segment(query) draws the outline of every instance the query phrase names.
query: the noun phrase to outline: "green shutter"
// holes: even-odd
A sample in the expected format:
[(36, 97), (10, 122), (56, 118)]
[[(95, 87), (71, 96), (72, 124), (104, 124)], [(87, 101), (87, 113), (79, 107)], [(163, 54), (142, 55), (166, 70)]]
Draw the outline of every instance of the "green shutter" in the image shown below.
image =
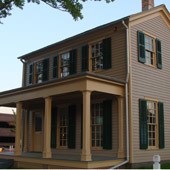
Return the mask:
[(108, 39), (104, 39), (103, 42), (103, 69), (107, 69), (111, 68), (112, 58), (111, 43), (111, 38), (106, 38)]
[(43, 82), (48, 80), (49, 78), (49, 57), (48, 59), (44, 59), (43, 62)]
[(33, 84), (33, 78), (34, 66), (35, 65), (31, 64), (29, 66), (29, 84)]
[(52, 108), (51, 117), (51, 148), (56, 148), (56, 142), (57, 128), (57, 108), (55, 107), (56, 108)]
[(157, 68), (162, 69), (162, 55), (161, 42), (159, 39), (156, 39), (156, 50), (157, 64)]
[(112, 100), (107, 100), (103, 102), (103, 149), (112, 149)]
[(145, 63), (146, 62), (145, 51), (145, 34), (142, 32), (138, 31), (138, 61), (142, 63)]
[(76, 105), (72, 105), (70, 106), (69, 107), (69, 114), (68, 129), (68, 148), (73, 149), (75, 148), (76, 144)]
[(86, 45), (82, 47), (82, 72), (87, 71), (89, 70), (88, 65), (89, 67), (89, 47), (90, 46)]
[(77, 65), (75, 64), (77, 64), (76, 59), (77, 61), (77, 50), (75, 49), (73, 50), (71, 50), (70, 53), (70, 75), (77, 73), (76, 72)]
[(158, 105), (158, 117), (159, 121), (158, 119), (159, 125), (159, 148), (161, 149), (165, 147), (164, 136), (164, 107), (163, 103), (159, 102)]
[(148, 133), (147, 118), (147, 101), (142, 99), (139, 99), (139, 113), (140, 129), (140, 149), (147, 149), (148, 147)]
[(53, 78), (58, 78), (58, 56), (57, 56), (53, 58)]

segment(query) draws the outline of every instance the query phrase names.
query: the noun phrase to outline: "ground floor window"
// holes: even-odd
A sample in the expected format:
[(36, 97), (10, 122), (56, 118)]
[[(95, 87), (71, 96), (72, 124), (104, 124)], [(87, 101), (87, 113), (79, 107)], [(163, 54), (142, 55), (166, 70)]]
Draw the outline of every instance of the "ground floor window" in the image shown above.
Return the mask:
[(61, 112), (60, 116), (60, 120), (59, 125), (60, 125), (59, 129), (60, 141), (60, 147), (67, 147), (68, 145), (68, 113), (66, 112)]
[(91, 122), (92, 130), (91, 129), (92, 137), (92, 147), (95, 148), (102, 148), (103, 146), (103, 103), (94, 103), (96, 104), (92, 104)]
[(158, 120), (157, 122), (158, 117), (157, 112), (158, 114), (157, 107), (158, 109), (157, 104), (157, 102), (151, 101), (147, 101), (147, 118), (148, 134), (148, 146), (152, 148), (152, 147), (156, 147), (159, 145), (157, 144), (158, 138), (158, 128), (157, 130), (158, 124)]
[(164, 104), (155, 100), (150, 100), (140, 99), (139, 102), (139, 110), (140, 128), (139, 126), (140, 134), (140, 149), (161, 149), (165, 147), (164, 136)]

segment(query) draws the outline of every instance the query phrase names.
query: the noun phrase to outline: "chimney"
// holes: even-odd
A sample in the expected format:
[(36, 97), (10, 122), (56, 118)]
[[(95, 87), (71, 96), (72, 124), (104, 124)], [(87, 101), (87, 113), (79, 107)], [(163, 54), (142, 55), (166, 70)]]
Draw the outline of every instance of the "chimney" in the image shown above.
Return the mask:
[(154, 0), (142, 0), (142, 11), (146, 11), (154, 7)]

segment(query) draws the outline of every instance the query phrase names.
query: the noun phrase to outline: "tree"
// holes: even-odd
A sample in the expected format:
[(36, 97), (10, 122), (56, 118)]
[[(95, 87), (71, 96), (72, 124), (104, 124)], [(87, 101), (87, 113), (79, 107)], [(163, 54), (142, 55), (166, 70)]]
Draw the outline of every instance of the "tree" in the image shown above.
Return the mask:
[[(83, 4), (81, 3), (88, 1), (86, 0), (27, 0), (27, 2), (32, 3), (40, 4), (40, 2), (43, 2), (55, 9), (56, 9), (70, 13), (74, 19), (75, 20), (84, 18), (81, 12), (82, 8), (83, 10)], [(5, 18), (11, 14), (10, 10), (11, 11), (13, 6), (15, 6), (21, 9), (23, 9), (23, 8), (25, 4), (25, 0), (0, 0), (0, 20), (1, 18)], [(112, 2), (115, 0), (105, 0), (107, 4), (108, 3)], [(93, 0), (96, 1), (102, 1), (100, 0)]]

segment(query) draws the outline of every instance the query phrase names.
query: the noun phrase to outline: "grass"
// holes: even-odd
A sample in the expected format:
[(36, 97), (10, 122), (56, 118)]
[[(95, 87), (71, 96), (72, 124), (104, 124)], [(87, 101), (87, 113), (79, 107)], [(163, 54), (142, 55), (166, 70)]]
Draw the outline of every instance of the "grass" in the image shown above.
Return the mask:
[[(166, 162), (168, 163), (162, 163), (161, 165), (161, 169), (170, 169), (170, 162)], [(153, 165), (152, 166), (148, 166), (137, 168), (140, 169), (153, 169)]]

